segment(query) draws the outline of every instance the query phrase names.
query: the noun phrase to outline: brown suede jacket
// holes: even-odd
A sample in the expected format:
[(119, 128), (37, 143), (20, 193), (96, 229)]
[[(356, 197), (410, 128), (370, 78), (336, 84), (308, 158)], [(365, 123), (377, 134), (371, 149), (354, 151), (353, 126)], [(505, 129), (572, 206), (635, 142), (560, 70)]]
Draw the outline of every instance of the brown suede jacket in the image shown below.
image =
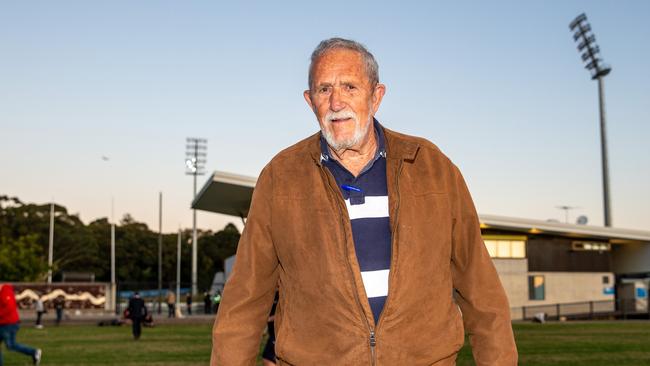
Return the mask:
[(436, 146), (424, 139), (407, 136), (385, 129), (389, 210), (392, 235), (392, 253), (387, 301), (377, 325), (374, 320), (365, 292), (356, 257), (350, 223), (344, 201), (333, 176), (320, 162), (319, 134), (315, 134), (278, 154), (263, 170), (257, 181), (245, 229), (240, 240), (233, 272), (226, 285), (214, 326), (211, 365), (255, 365), (261, 338), (277, 287), (280, 295), (276, 315), (276, 351), (279, 365), (454, 365), (457, 353), (464, 343), (464, 331), (469, 334), (476, 365), (517, 365), (517, 353), (510, 320), (508, 301), (492, 262), (482, 240), (477, 213), (459, 170)]

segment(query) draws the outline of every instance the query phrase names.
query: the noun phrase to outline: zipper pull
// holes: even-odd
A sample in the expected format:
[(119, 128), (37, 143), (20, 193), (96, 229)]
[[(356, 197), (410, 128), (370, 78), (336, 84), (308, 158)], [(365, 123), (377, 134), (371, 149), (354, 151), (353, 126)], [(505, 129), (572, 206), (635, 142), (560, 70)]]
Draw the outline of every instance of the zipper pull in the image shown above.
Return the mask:
[(370, 333), (370, 338), (369, 340), (370, 346), (374, 348), (376, 344), (376, 341), (375, 334), (374, 330), (371, 330)]

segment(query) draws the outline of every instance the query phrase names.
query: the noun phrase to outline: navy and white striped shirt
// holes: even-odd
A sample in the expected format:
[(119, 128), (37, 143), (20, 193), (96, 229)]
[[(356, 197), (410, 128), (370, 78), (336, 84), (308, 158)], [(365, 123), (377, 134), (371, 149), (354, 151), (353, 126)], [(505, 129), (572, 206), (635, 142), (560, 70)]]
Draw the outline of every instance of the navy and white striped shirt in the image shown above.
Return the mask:
[(356, 254), (368, 300), (376, 322), (377, 323), (387, 297), (391, 255), (391, 241), (392, 237), (389, 220), (389, 211), (386, 172), (386, 161), (385, 144), (383, 132), (377, 121), (374, 120), (375, 135), (377, 139), (377, 151), (374, 157), (366, 166), (356, 178), (345, 168), (331, 156), (326, 141), (321, 136), (321, 160), (334, 176), (344, 198), (351, 224)]

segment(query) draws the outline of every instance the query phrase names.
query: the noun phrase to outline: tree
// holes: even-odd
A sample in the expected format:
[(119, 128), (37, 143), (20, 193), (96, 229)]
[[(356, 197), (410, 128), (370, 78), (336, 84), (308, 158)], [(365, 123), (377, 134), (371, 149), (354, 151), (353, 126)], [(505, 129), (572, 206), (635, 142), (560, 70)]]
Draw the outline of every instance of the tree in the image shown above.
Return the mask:
[[(0, 274), (4, 280), (20, 281), (43, 280), (47, 270), (46, 260), (48, 251), (49, 237), (50, 204), (25, 204), (17, 198), (0, 195)], [(55, 204), (55, 220), (53, 280), (60, 280), (62, 272), (69, 271), (94, 273), (97, 281), (110, 282), (110, 239), (111, 225), (106, 218), (100, 218), (86, 225), (74, 214), (70, 214), (65, 207)], [(116, 279), (122, 289), (158, 288), (158, 233), (150, 230), (146, 224), (138, 222), (127, 213), (116, 227)], [(209, 288), (215, 273), (223, 268), (223, 260), (235, 253), (240, 234), (234, 224), (229, 224), (219, 232), (198, 231), (198, 283), (201, 290)], [(177, 263), (177, 233), (163, 235), (163, 279), (165, 288), (175, 284)], [(191, 283), (191, 246), (186, 244), (191, 235), (191, 230), (184, 230), (183, 235), (181, 273), (182, 283), (187, 284)]]
[(0, 272), (1, 276), (0, 280), (7, 281), (36, 281), (43, 280), (47, 275), (48, 268), (41, 249), (37, 241), (37, 235), (22, 236), (17, 239), (13, 239), (5, 237), (0, 238)]
[(234, 224), (230, 223), (224, 227), (224, 229), (213, 234), (209, 233), (200, 237), (198, 250), (199, 254), (199, 275), (198, 284), (200, 289), (209, 289), (215, 273), (224, 270), (224, 260), (236, 253), (236, 249), (240, 238), (240, 233)]

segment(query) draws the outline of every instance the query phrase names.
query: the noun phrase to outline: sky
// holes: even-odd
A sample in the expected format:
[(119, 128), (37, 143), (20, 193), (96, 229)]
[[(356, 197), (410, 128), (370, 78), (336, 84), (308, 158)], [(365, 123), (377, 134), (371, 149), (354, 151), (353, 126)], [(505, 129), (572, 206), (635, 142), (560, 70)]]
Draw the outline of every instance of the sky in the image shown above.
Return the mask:
[[(568, 24), (580, 13), (586, 12), (604, 59), (613, 69), (605, 84), (613, 225), (622, 228), (650, 230), (650, 42), (649, 1), (461, 1), (453, 2), (431, 1), (226, 2), (204, 1), (0, 1), (0, 192), (33, 203), (57, 202), (86, 222), (110, 216), (113, 199), (116, 220), (127, 214), (158, 229), (158, 193), (163, 192), (163, 232), (191, 227), (192, 176), (185, 175), (185, 137), (199, 137), (208, 139), (206, 171), (220, 170), (254, 177), (277, 152), (316, 132), (319, 126), (303, 99), (310, 54), (320, 40), (335, 36), (354, 39), (366, 45), (379, 61), (380, 80), (388, 89), (376, 118), (388, 128), (430, 139), (461, 168), (480, 213), (533, 219), (565, 221), (560, 205), (574, 206), (568, 221), (585, 214), (591, 225), (603, 225), (597, 82), (592, 81), (577, 52)], [(218, 230), (230, 221), (241, 227), (240, 218), (198, 212), (198, 228)], [(199, 177), (199, 188), (206, 182), (208, 175)]]

